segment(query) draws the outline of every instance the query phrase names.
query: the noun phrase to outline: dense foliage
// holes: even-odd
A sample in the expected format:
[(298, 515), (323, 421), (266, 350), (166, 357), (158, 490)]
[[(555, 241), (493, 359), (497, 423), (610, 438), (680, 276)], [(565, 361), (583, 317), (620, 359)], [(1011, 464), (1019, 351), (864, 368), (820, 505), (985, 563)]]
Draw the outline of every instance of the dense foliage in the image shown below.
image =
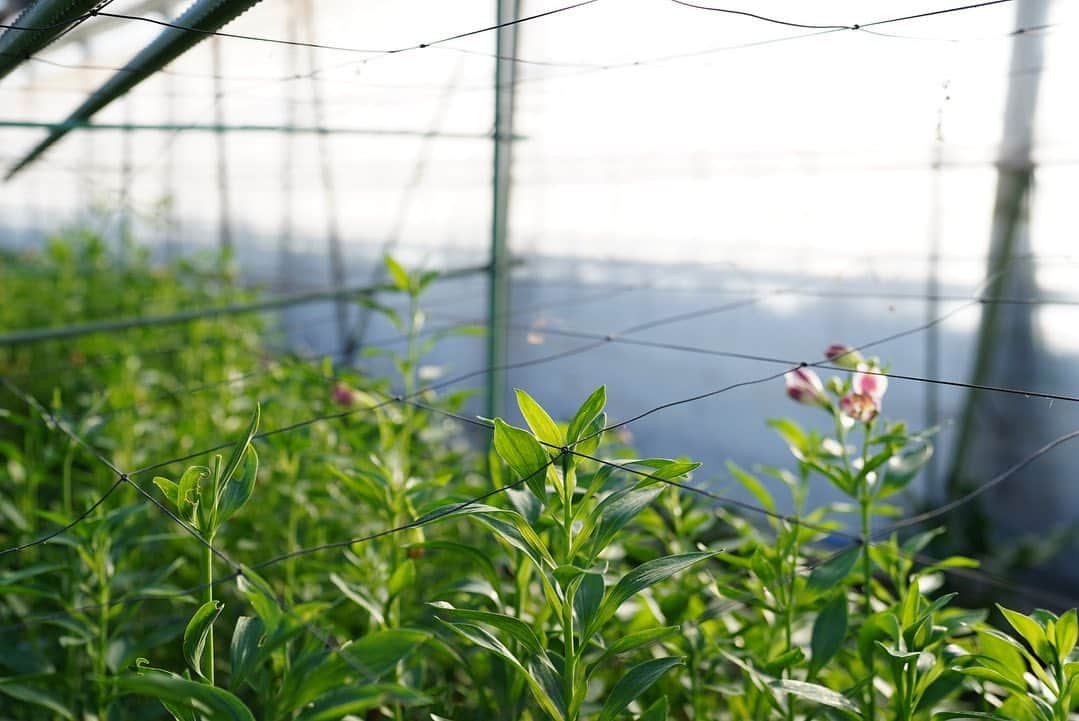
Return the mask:
[[(467, 394), (440, 396), (420, 385), (422, 360), (439, 336), (423, 326), (422, 293), (435, 277), (387, 262), (396, 297), (375, 305), (402, 333), (390, 379), (274, 353), (273, 333), (253, 316), (221, 316), (173, 325), (0, 347), (0, 640), (0, 719), (127, 719), (537, 721), (970, 718), (1065, 721), (1079, 703), (1076, 613), (1001, 611), (1007, 624), (996, 627), (943, 588), (947, 569), (973, 565), (962, 557), (929, 564), (921, 554), (937, 531), (900, 534), (889, 498), (907, 487), (931, 453), (930, 436), (883, 417), (886, 383), (879, 362), (838, 345), (827, 350), (830, 361), (849, 370), (825, 383), (807, 366), (787, 375), (787, 394), (821, 410), (822, 428), (805, 429), (788, 420), (769, 421), (793, 456), (789, 468), (725, 469), (765, 513), (753, 517), (701, 490), (697, 464), (684, 459), (638, 458), (609, 425), (603, 387), (591, 394), (572, 417), (560, 423), (523, 390), (516, 395), (523, 425), (494, 420), (490, 453), (469, 444), (460, 410)], [(5, 257), (0, 272), (0, 331), (170, 312), (243, 300), (226, 263), (210, 260), (158, 268), (129, 247), (114, 255), (92, 236), (53, 241), (44, 253)], [(832, 483), (850, 502), (807, 508), (811, 484)], [(85, 518), (46, 542), (22, 547), (85, 514)], [(126, 475), (114, 472), (75, 438), (83, 438)]]

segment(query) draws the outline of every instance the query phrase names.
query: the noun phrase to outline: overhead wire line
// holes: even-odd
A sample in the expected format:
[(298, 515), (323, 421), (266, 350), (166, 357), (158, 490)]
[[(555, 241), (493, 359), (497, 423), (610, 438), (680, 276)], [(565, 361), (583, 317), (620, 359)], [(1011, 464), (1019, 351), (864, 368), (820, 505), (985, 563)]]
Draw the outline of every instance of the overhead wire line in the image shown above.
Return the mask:
[[(881, 547), (886, 541), (867, 538), (824, 525), (807, 522), (796, 515), (782, 513), (705, 489), (638, 469), (628, 465), (574, 450), (574, 446), (587, 439), (582, 439), (563, 447), (539, 440), (540, 444), (553, 451), (572, 455), (630, 473), (643, 479), (657, 481), (677, 489), (705, 497), (724, 505), (804, 528), (832, 537), (840, 538), (860, 545)], [(1060, 602), (1063, 597), (1034, 587), (1017, 586), (1014, 581), (979, 569), (960, 567), (954, 569), (945, 567), (942, 572), (973, 578), (999, 586), (1005, 584), (1022, 592)], [(1002, 472), (979, 486), (981, 493), (994, 487), (1065, 442), (1079, 436), (1079, 430), (1060, 437), (1030, 454), (1019, 463)], [(493, 426), (486, 421), (470, 417), (415, 400), (403, 400), (401, 402), (475, 426), (493, 430)], [(942, 563), (942, 560), (920, 553), (910, 553), (900, 550), (902, 555), (924, 566), (932, 566)], [(900, 528), (899, 524), (894, 524), (872, 535), (887, 535)], [(829, 557), (810, 565), (808, 570), (827, 561)], [(1069, 599), (1061, 605), (1074, 604), (1074, 599)], [(950, 504), (948, 510), (954, 510), (955, 505)], [(917, 521), (929, 520), (928, 516)], [(844, 552), (845, 548), (832, 555)]]

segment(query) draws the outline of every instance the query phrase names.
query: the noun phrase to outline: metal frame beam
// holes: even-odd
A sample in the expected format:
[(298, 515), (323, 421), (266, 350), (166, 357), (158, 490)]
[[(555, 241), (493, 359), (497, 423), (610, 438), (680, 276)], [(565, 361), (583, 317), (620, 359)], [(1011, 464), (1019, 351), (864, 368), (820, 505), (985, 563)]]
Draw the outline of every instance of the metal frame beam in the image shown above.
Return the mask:
[[(157, 72), (260, 1), (256, 0), (198, 0), (173, 23), (178, 27), (167, 27), (149, 44), (91, 95), (68, 117), (67, 122), (87, 121), (95, 114)], [(6, 179), (10, 179), (41, 156), (44, 152), (68, 133), (68, 128), (55, 129), (8, 172)]]
[(29, 57), (43, 49), (65, 32), (75, 23), (84, 18), (101, 0), (38, 0), (22, 11), (11, 24), (15, 26), (0, 34), (0, 80), (12, 72)]

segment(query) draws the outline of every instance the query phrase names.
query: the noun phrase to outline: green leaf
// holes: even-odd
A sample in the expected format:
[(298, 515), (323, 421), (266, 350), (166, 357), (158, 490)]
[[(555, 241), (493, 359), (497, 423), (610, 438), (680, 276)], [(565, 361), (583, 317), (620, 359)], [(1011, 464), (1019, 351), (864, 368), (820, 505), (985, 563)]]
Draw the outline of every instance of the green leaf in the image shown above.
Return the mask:
[(239, 443), (234, 444), (228, 461), (225, 466), (218, 480), (221, 488), (227, 486), (249, 447), (252, 439), (257, 429), (260, 418), (260, 405), (256, 402), (254, 411), (243, 441)]
[(260, 654), (260, 645), (264, 630), (263, 624), (258, 618), (246, 616), (240, 616), (236, 622), (230, 646), (230, 653), (231, 673), (229, 679), (229, 686), (234, 689), (239, 688), (255, 666)]
[(75, 716), (62, 702), (55, 694), (20, 682), (17, 678), (0, 678), (0, 694), (10, 697), (23, 702), (44, 708), (61, 717), (70, 721), (74, 721)]
[(115, 688), (120, 695), (132, 694), (155, 698), (165, 703), (194, 711), (201, 715), (204, 721), (255, 721), (253, 714), (240, 699), (223, 689), (163, 672), (146, 673), (121, 676), (115, 680)]
[(248, 447), (242, 461), (243, 465), (239, 474), (233, 476), (223, 489), (219, 503), (219, 510), (218, 523), (224, 523), (238, 510), (245, 505), (252, 495), (256, 480), (258, 468), (258, 456), (253, 445)]
[(533, 493), (541, 500), (547, 498), (543, 471), (550, 465), (550, 456), (529, 432), (512, 426), (497, 418), (495, 418), (494, 445), (499, 455), (510, 467), (518, 480), (523, 479)]
[(153, 482), (162, 492), (175, 509), (179, 509), (179, 504), (178, 485), (172, 481), (166, 478), (159, 476), (153, 477)]
[(606, 699), (598, 717), (596, 721), (612, 721), (634, 700), (652, 685), (667, 671), (675, 666), (683, 665), (683, 659), (679, 657), (665, 657), (646, 661), (633, 667), (613, 686)]
[(763, 483), (754, 476), (741, 468), (732, 461), (728, 461), (726, 466), (731, 475), (743, 485), (765, 509), (772, 513), (776, 513), (777, 509), (773, 498)]
[(581, 406), (570, 423), (565, 438), (567, 445), (576, 444), (585, 434), (585, 430), (603, 411), (606, 405), (606, 391), (605, 386), (600, 386), (589, 396)]
[(536, 675), (499, 640), (483, 628), (469, 624), (459, 623), (452, 624), (444, 622), (454, 632), (476, 645), (494, 653), (518, 670), (522, 675), (534, 697), (543, 709), (555, 719), (565, 718), (565, 701), (558, 693), (557, 684), (553, 687), (537, 679)]
[(654, 627), (639, 631), (630, 633), (620, 637), (606, 649), (590, 668), (589, 675), (598, 670), (605, 669), (605, 662), (618, 656), (652, 644), (675, 635), (681, 629), (677, 625), (668, 627)]
[(602, 573), (585, 573), (573, 598), (573, 605), (581, 628), (588, 628), (594, 620), (603, 600), (605, 585)]
[(1073, 608), (1062, 614), (1058, 620), (1055, 631), (1055, 644), (1060, 658), (1065, 660), (1074, 648), (1079, 637), (1079, 625), (1077, 625), (1077, 611)]
[(932, 716), (933, 721), (946, 721), (962, 719), (986, 719), (990, 721), (1015, 721), (1008, 717), (986, 712), (965, 711), (967, 712), (938, 712)]
[(247, 599), (264, 625), (268, 634), (272, 634), (280, 624), (282, 619), (282, 612), (267, 583), (248, 567), (242, 567), (242, 573), (237, 579), (237, 586)]
[(810, 678), (816, 675), (841, 648), (846, 634), (848, 623), (848, 610), (846, 593), (840, 592), (822, 608), (813, 626), (811, 642), (811, 660), (809, 668), (809, 674)]
[(341, 592), (346, 598), (362, 608), (369, 614), (373, 625), (380, 626), (385, 625), (385, 619), (383, 613), (382, 605), (373, 598), (366, 587), (353, 585), (335, 573), (330, 573), (329, 579)]
[(296, 721), (337, 721), (349, 716), (363, 715), (367, 711), (388, 704), (395, 704), (407, 706), (426, 705), (432, 703), (431, 699), (417, 691), (390, 683), (337, 689), (318, 698), (298, 717)]
[(788, 445), (793, 456), (801, 461), (805, 457), (808, 446), (808, 438), (805, 432), (798, 424), (791, 420), (787, 419), (768, 419), (767, 424), (776, 430), (781, 437)]
[(546, 652), (539, 638), (531, 626), (516, 618), (497, 613), (453, 608), (451, 604), (444, 602), (435, 602), (428, 604), (438, 609), (436, 616), (442, 614), (455, 618), (461, 618), (480, 622), (495, 628), (516, 640), (527, 650), (537, 655), (545, 656)]
[(877, 490), (877, 497), (882, 499), (904, 489), (933, 456), (934, 448), (932, 444), (927, 443), (911, 449), (905, 449), (888, 459), (883, 471), (883, 479)]
[(365, 672), (364, 681), (371, 682), (392, 671), (398, 662), (408, 657), (430, 638), (429, 632), (412, 629), (395, 628), (372, 632), (341, 648), (341, 652), (355, 663), (349, 665), (358, 665)]
[(206, 678), (201, 667), (206, 641), (213, 624), (220, 615), (223, 609), (223, 604), (218, 601), (208, 601), (198, 608), (186, 626), (183, 637), (183, 653), (188, 664), (199, 677)]
[(411, 287), (409, 276), (404, 267), (388, 254), (384, 256), (384, 263), (394, 285), (400, 290), (404, 292), (409, 292)]
[(650, 706), (642, 715), (638, 717), (637, 721), (666, 721), (669, 709), (667, 697), (663, 696)]
[(557, 452), (563, 444), (562, 434), (557, 425), (545, 410), (524, 390), (516, 389), (516, 394), (519, 408), (527, 424), (535, 435), (542, 443), (549, 444), (547, 450)]
[(1009, 623), (1027, 642), (1041, 661), (1046, 664), (1051, 663), (1055, 660), (1053, 651), (1050, 646), (1044, 630), (1038, 622), (1027, 616), (997, 604), (998, 608)]
[(861, 554), (862, 549), (860, 545), (852, 545), (813, 569), (809, 577), (807, 584), (809, 588), (818, 591), (827, 591), (837, 587), (853, 569)]
[(601, 442), (604, 430), (607, 424), (607, 417), (605, 413), (600, 413), (593, 420), (584, 430), (581, 434), (581, 439), (572, 447), (576, 453), (588, 455), (595, 453)]
[(834, 708), (855, 713), (859, 712), (859, 707), (842, 694), (820, 685), (788, 679), (778, 679), (770, 682), (769, 686), (777, 691), (795, 695), (801, 698)]
[(590, 515), (595, 526), (590, 551), (591, 558), (595, 558), (613, 541), (617, 534), (659, 495), (664, 490), (662, 485), (653, 484), (643, 488), (624, 488), (609, 495), (593, 509)]
[(622, 604), (637, 593), (686, 569), (704, 560), (715, 556), (717, 552), (692, 552), (683, 554), (658, 558), (644, 563), (634, 569), (621, 578), (608, 594), (589, 627), (585, 629), (583, 636), (586, 640), (614, 615)]
[(391, 576), (387, 584), (387, 589), (391, 598), (396, 596), (406, 589), (415, 586), (417, 576), (415, 562), (409, 559), (400, 564)]
[(186, 520), (190, 521), (194, 520), (197, 507), (200, 501), (199, 492), (201, 481), (209, 477), (210, 469), (204, 466), (191, 466), (184, 471), (178, 484), (177, 503), (177, 510), (179, 515)]

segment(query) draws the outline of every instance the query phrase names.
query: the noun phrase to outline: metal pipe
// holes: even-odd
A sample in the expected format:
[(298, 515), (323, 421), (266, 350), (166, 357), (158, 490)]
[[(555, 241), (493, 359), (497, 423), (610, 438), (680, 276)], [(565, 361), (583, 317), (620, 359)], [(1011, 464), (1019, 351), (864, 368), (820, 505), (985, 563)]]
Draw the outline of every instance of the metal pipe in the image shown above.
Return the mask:
[[(85, 121), (144, 81), (260, 1), (256, 0), (198, 0), (174, 22), (178, 27), (168, 27), (86, 99), (68, 118), (69, 122)], [(49, 148), (70, 132), (66, 127), (53, 130), (9, 171), (5, 178), (9, 179), (40, 157)]]
[(520, 0), (497, 0), (496, 23), (501, 25), (496, 32), (496, 54), (495, 71), (491, 235), (489, 274), (487, 411), (488, 418), (502, 414), (506, 381), (505, 366), (508, 350), (508, 316), (510, 304), (510, 253), (508, 239), (508, 216), (511, 185), (512, 145), (507, 139), (512, 135), (516, 72), (517, 24), (504, 25), (519, 18)]
[[(56, 327), (33, 328), (0, 335), (0, 347), (85, 336), (98, 333), (119, 331), (134, 328), (179, 324), (205, 318), (254, 313), (327, 300), (344, 299), (355, 296), (366, 296), (395, 290), (394, 286), (386, 284), (346, 288), (326, 289), (288, 294), (249, 303), (236, 303), (215, 307), (194, 309), (165, 315), (114, 319)], [(439, 274), (439, 280), (455, 279), (488, 272), (488, 265), (457, 268)]]

